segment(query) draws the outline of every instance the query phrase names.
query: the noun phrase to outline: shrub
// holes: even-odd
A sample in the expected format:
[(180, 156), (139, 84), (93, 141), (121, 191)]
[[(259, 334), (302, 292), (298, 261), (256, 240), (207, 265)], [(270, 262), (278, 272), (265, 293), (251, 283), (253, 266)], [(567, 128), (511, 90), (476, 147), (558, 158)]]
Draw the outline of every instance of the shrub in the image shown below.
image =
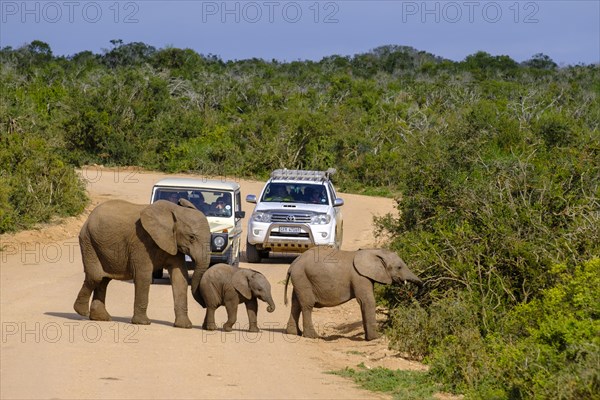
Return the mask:
[(600, 371), (598, 367), (600, 359), (600, 304), (598, 300), (600, 293), (600, 258), (596, 258), (571, 268), (564, 265), (555, 265), (550, 273), (556, 280), (556, 284), (543, 290), (539, 297), (528, 303), (519, 304), (507, 314), (497, 336), (489, 337), (489, 353), (498, 355), (494, 373), (497, 380), (516, 398), (528, 398), (532, 397), (564, 399), (600, 398)]
[(0, 149), (0, 164), (2, 168), (0, 175), (0, 233), (31, 227), (34, 223), (47, 222), (54, 216), (71, 216), (81, 213), (88, 201), (83, 183), (76, 174), (72, 166), (68, 165), (60, 159), (46, 141), (40, 138), (35, 138), (30, 135), (13, 133), (0, 138), (2, 145)]
[(450, 336), (456, 337), (461, 335), (464, 329), (476, 330), (478, 317), (472, 304), (467, 301), (464, 294), (459, 291), (435, 301), (426, 308), (415, 300), (407, 306), (398, 306), (391, 311), (391, 319), (386, 333), (390, 340), (390, 346), (403, 353), (412, 359), (422, 360), (430, 354), (430, 350), (439, 346)]
[(443, 382), (449, 390), (466, 393), (468, 398), (497, 399), (524, 399), (528, 398), (555, 399), (587, 399), (600, 398), (600, 371), (597, 366), (600, 359), (600, 304), (597, 300), (600, 295), (600, 259), (596, 258), (572, 268), (557, 264), (549, 273), (555, 284), (543, 290), (537, 298), (527, 303), (520, 303), (498, 318), (497, 329), (482, 335), (472, 304), (462, 295), (452, 295), (434, 302), (426, 310), (416, 303), (406, 309), (394, 309), (391, 326), (388, 330), (392, 346), (403, 352), (424, 357), (430, 368), (429, 374), (435, 379)]

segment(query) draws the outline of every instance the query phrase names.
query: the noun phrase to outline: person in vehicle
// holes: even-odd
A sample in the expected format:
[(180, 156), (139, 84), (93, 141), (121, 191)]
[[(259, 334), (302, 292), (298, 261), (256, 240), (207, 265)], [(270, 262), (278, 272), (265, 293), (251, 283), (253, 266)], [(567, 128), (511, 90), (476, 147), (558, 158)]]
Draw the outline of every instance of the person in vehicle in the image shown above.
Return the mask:
[(227, 217), (231, 216), (231, 198), (229, 194), (225, 194), (218, 198), (213, 205), (212, 210), (212, 214), (219, 216), (223, 216)]
[(319, 204), (323, 203), (324, 199), (323, 192), (321, 189), (312, 187), (308, 186), (310, 187), (306, 187), (305, 192), (305, 201), (309, 203), (318, 204)]
[(270, 188), (269, 192), (265, 198), (265, 201), (294, 201), (293, 197), (287, 192), (285, 185), (277, 184), (272, 184)]
[(174, 192), (173, 192), (168, 195), (167, 200), (173, 203), (177, 204), (179, 199), (179, 197), (178, 193)]

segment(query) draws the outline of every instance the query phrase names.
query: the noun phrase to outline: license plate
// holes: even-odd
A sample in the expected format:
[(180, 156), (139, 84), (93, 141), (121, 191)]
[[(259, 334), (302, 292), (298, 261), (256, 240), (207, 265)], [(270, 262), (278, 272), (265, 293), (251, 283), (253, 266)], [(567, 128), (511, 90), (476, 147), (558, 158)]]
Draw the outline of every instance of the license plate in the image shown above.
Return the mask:
[(297, 227), (280, 227), (279, 230), (280, 233), (300, 233), (302, 232), (301, 228)]

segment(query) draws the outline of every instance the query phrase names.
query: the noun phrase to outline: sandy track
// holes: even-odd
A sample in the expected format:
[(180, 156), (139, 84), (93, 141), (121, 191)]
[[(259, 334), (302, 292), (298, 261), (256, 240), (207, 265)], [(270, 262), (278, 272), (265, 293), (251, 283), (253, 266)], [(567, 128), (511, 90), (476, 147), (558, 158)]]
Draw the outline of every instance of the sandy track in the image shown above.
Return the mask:
[[(385, 339), (364, 342), (358, 305), (353, 301), (336, 308), (315, 310), (315, 325), (325, 338), (313, 340), (287, 336), (282, 332), (290, 312), (283, 304), (283, 281), (292, 256), (250, 265), (242, 262), (240, 266), (261, 271), (270, 280), (277, 309), (273, 314), (267, 313), (265, 304), (260, 301), (258, 319), (262, 332), (254, 335), (243, 330), (247, 323), (244, 306), (239, 306), (238, 329), (233, 332), (207, 332), (199, 329), (205, 313), (189, 294), (189, 310), (194, 329), (186, 330), (173, 328), (173, 303), (170, 285), (167, 279), (151, 287), (148, 314), (152, 321), (150, 326), (129, 325), (133, 304), (133, 286), (131, 282), (112, 281), (108, 288), (107, 308), (115, 321), (98, 323), (84, 319), (73, 312), (72, 305), (84, 277), (76, 236), (87, 214), (36, 230), (0, 237), (4, 252), (0, 253), (0, 310), (2, 329), (0, 360), (0, 395), (1, 399), (32, 398), (80, 399), (85, 398), (124, 398), (299, 399), (357, 399), (382, 397), (358, 388), (350, 381), (324, 372), (364, 363), (368, 366), (384, 365), (390, 368), (423, 369), (420, 364), (408, 362), (388, 351)], [(118, 198), (140, 203), (148, 203), (152, 185), (166, 175), (134, 170), (113, 170), (92, 167), (81, 170), (94, 206), (108, 199)], [(393, 200), (343, 194), (345, 228), (343, 248), (348, 250), (374, 245), (372, 217), (394, 211)], [(240, 181), (243, 195), (259, 192), (264, 182)], [(217, 313), (217, 323), (220, 327), (227, 317), (222, 307)], [(243, 203), (248, 216), (253, 205)]]

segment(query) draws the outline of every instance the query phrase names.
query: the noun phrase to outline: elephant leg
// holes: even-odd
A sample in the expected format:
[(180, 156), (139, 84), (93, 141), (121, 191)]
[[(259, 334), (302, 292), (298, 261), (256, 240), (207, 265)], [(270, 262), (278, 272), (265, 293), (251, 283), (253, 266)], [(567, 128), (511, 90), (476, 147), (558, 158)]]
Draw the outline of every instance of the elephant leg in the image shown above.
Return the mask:
[(94, 290), (98, 283), (90, 280), (86, 279), (83, 284), (79, 292), (73, 307), (78, 314), (86, 317), (90, 315), (90, 306), (89, 301), (92, 294)]
[(301, 312), (301, 307), (295, 292), (292, 292), (291, 309), (290, 316), (287, 325), (286, 329), (286, 333), (292, 335), (300, 335), (301, 333), (299, 325), (299, 320)]
[(375, 310), (376, 308), (376, 304), (373, 292), (372, 283), (370, 288), (365, 288), (355, 289), (356, 298), (359, 304), (360, 305), (366, 341), (373, 340), (379, 338), (380, 335), (377, 329), (376, 314)]
[(102, 265), (94, 249), (88, 240), (79, 238), (79, 242), (81, 250), (83, 266), (84, 266), (85, 278), (82, 286), (78, 294), (74, 304), (74, 310), (79, 314), (83, 316), (90, 316), (90, 298), (98, 286), (101, 282), (101, 278), (103, 271)]
[(301, 310), (303, 322), (303, 329), (302, 336), (308, 338), (317, 338), (319, 337), (314, 327), (312, 319), (312, 314), (313, 306), (302, 306)]
[(95, 287), (93, 294), (93, 299), (91, 304), (90, 313), (90, 320), (107, 321), (111, 321), (111, 316), (107, 311), (105, 305), (105, 301), (107, 288), (108, 284), (112, 279), (106, 277)]
[(184, 266), (175, 267), (169, 268), (169, 273), (171, 281), (174, 303), (175, 320), (174, 325), (175, 327), (184, 328), (192, 328), (192, 324), (188, 316), (187, 301), (187, 291), (188, 287), (187, 270)]
[[(314, 327), (312, 320), (312, 311), (316, 302), (316, 298), (312, 289), (312, 285), (308, 282), (306, 286), (302, 286), (303, 289), (308, 288), (308, 290), (299, 290), (295, 286), (292, 294), (292, 302), (295, 296), (299, 304), (298, 306), (301, 311), (303, 323), (302, 322), (303, 329), (302, 336), (309, 338), (318, 338), (318, 335)], [(292, 304), (292, 310), (295, 306)]]
[(256, 298), (253, 298), (245, 303), (246, 308), (249, 322), (249, 332), (259, 332), (260, 330), (258, 327), (257, 322), (258, 302)]
[(215, 328), (217, 328), (215, 321), (215, 314), (216, 308), (209, 307), (207, 306), (205, 317), (202, 327), (203, 329), (212, 331), (217, 329)]
[(224, 331), (228, 332), (232, 331), (233, 327), (237, 320), (237, 316), (238, 302), (236, 301), (226, 301), (225, 304), (226, 309), (228, 318), (226, 323), (223, 326)]
[(146, 272), (136, 271), (134, 274), (134, 285), (135, 289), (134, 300), (134, 314), (131, 321), (134, 324), (149, 325), (151, 322), (147, 315), (148, 300), (149, 294), (149, 290), (152, 278), (152, 274), (151, 271)]

